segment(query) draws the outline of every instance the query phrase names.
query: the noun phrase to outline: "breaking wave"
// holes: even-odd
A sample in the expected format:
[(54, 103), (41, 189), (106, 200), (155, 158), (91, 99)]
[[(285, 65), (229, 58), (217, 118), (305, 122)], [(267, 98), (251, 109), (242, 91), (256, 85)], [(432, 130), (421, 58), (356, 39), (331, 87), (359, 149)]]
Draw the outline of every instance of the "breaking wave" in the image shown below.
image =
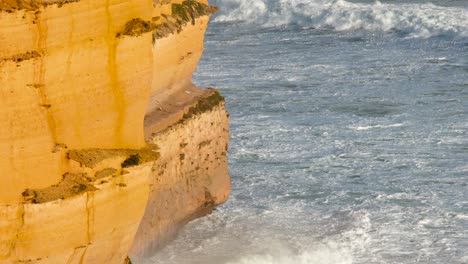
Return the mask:
[(323, 245), (300, 252), (295, 252), (285, 247), (276, 247), (273, 251), (260, 254), (256, 254), (245, 256), (236, 261), (227, 264), (312, 264), (352, 264), (353, 260), (351, 254), (333, 244), (329, 244), (327, 245)]
[(363, 30), (401, 33), (410, 38), (427, 38), (435, 36), (468, 37), (468, 9), (461, 7), (444, 7), (431, 4), (390, 4), (378, 2), (370, 3), (352, 3), (342, 0), (216, 0), (211, 2), (221, 8), (221, 12), (214, 21), (223, 22), (240, 21), (267, 26), (296, 25), (306, 28), (330, 28), (338, 31), (355, 30)]

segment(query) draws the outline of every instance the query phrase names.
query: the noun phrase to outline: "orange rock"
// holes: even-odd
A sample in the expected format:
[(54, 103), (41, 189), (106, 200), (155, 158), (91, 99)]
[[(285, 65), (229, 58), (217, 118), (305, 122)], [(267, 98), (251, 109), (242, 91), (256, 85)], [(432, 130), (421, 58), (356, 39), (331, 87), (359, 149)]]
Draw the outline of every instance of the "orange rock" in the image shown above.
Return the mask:
[[(147, 254), (169, 238), (172, 231), (194, 217), (209, 212), (212, 207), (225, 201), (230, 188), (226, 156), (228, 140), (228, 116), (218, 93), (211, 89), (197, 89), (190, 80), (203, 51), (203, 39), (209, 16), (214, 9), (207, 7), (200, 13), (182, 5), (200, 5), (194, 1), (110, 0), (9, 0), (0, 2), (0, 263), (124, 263), (130, 250), (134, 256)], [(174, 10), (188, 10), (192, 14), (173, 14)], [(166, 200), (176, 201), (173, 206), (163, 205)]]

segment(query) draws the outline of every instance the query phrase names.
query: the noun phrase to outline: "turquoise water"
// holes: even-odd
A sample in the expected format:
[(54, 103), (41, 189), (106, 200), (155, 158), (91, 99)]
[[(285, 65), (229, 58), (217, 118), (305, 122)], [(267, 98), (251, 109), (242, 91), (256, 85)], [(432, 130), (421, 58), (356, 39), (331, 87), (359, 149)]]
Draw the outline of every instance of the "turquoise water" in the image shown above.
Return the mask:
[(377, 3), (369, 1), (289, 0), (220, 0), (211, 2), (223, 9), (212, 21), (206, 37), (205, 53), (195, 76), (197, 85), (218, 87), (227, 98), (227, 107), (231, 114), (231, 143), (229, 159), (233, 190), (230, 200), (209, 216), (195, 221), (184, 228), (176, 240), (150, 259), (147, 263), (259, 263), (316, 263), (320, 264), (357, 263), (409, 263), (460, 264), (468, 261), (468, 1), (384, 1)]

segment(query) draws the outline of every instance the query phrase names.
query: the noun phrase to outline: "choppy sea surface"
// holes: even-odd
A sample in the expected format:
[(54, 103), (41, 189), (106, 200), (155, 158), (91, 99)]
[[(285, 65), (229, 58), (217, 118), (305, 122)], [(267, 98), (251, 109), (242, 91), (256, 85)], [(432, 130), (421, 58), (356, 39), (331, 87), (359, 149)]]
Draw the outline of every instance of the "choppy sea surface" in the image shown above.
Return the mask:
[(197, 85), (218, 87), (227, 100), (227, 107), (231, 114), (231, 143), (229, 159), (233, 190), (229, 201), (207, 217), (194, 221), (183, 229), (177, 239), (146, 262), (154, 264), (306, 264), (401, 263), (468, 264), (468, 0), (403, 1), (281, 0), (218, 0), (210, 2), (222, 9), (212, 20), (206, 38), (205, 53), (195, 76)]

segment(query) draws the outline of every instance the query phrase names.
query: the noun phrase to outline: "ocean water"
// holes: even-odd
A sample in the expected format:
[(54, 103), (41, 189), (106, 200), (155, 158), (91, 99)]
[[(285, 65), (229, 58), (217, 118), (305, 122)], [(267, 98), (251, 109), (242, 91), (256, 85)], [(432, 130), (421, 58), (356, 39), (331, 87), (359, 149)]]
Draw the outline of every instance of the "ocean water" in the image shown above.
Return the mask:
[(174, 241), (146, 262), (154, 264), (302, 264), (405, 263), (468, 264), (468, 0), (402, 1), (286, 0), (219, 0), (210, 2), (222, 9), (212, 20), (206, 38), (205, 54), (195, 75), (195, 82), (200, 86), (218, 87), (227, 98), (227, 107), (231, 114), (231, 141), (229, 159), (233, 188), (230, 200), (211, 215), (188, 224)]

